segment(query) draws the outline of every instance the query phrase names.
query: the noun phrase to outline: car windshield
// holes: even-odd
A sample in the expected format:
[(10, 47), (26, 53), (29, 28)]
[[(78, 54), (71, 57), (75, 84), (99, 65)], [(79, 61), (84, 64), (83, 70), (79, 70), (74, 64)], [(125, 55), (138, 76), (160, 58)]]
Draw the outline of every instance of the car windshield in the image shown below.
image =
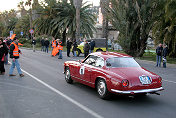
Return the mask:
[(110, 58), (106, 60), (106, 66), (109, 67), (140, 67), (140, 66), (133, 58), (129, 57), (112, 57), (114, 58)]

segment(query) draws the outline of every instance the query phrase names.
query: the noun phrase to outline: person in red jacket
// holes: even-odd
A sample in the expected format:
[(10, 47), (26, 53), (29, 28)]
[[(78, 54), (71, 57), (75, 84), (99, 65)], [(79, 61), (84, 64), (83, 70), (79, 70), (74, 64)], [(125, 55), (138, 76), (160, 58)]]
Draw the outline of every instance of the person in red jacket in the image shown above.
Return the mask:
[(13, 71), (16, 65), (16, 67), (18, 72), (21, 78), (22, 77), (24, 76), (22, 73), (18, 59), (19, 59), (19, 54), (21, 54), (21, 52), (18, 47), (18, 40), (16, 36), (13, 40), (13, 42), (12, 42), (10, 47), (10, 51), (9, 54), (10, 52), (10, 57), (12, 60), (12, 64), (10, 68), (9, 75), (10, 76), (15, 76), (13, 73)]

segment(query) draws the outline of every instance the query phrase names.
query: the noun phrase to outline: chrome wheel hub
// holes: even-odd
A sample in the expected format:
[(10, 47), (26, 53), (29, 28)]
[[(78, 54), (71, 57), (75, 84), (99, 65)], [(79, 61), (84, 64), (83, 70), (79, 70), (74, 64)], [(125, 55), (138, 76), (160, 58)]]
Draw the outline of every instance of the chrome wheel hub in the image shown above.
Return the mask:
[(70, 72), (71, 71), (67, 70), (65, 76), (65, 77), (67, 81), (70, 77)]
[(101, 80), (98, 84), (98, 92), (102, 97), (104, 95), (106, 90), (106, 86), (104, 82), (102, 81)]

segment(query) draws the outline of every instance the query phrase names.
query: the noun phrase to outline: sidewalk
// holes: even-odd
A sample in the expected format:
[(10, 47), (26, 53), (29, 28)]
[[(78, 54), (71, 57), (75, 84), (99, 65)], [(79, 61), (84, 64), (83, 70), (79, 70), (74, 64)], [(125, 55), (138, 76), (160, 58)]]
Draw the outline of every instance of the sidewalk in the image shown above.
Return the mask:
[[(150, 63), (154, 65), (156, 65), (156, 62), (152, 61), (145, 60), (141, 60), (136, 58), (135, 60), (139, 62), (143, 62)], [(171, 64), (167, 63), (167, 67), (174, 68), (176, 68), (176, 64)], [(162, 63), (161, 61), (161, 65), (162, 67)]]

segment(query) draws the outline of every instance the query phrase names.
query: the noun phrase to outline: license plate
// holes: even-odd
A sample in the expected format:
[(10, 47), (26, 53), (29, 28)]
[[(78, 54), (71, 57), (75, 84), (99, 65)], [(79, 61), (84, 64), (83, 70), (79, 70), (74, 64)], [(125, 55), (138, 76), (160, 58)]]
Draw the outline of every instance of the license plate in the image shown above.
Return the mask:
[(151, 84), (152, 82), (152, 78), (148, 76), (139, 76), (140, 82), (143, 84)]

